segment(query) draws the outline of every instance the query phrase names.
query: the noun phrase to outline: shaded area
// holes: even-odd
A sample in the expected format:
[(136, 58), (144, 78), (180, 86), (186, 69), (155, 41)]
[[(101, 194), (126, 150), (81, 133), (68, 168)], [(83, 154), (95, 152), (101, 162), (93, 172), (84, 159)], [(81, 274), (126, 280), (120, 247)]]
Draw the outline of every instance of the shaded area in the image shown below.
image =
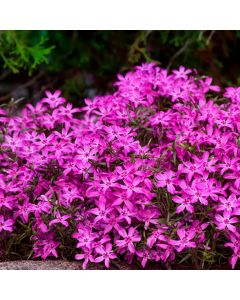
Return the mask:
[(102, 31), (46, 31), (0, 31), (0, 103), (8, 102), (11, 97), (17, 99), (23, 97), (23, 103), (31, 102), (33, 103), (43, 96), (44, 90), (48, 89), (52, 90), (61, 89), (65, 97), (75, 104), (81, 106), (85, 97), (92, 98), (96, 95), (100, 95), (112, 91), (112, 84), (116, 79), (116, 73), (125, 72), (132, 69), (134, 65), (149, 61), (155, 61), (164, 68), (177, 68), (181, 65), (197, 69), (201, 73), (213, 76), (216, 84), (223, 86), (230, 85), (236, 85), (240, 83), (240, 60), (238, 54), (240, 50), (240, 31)]

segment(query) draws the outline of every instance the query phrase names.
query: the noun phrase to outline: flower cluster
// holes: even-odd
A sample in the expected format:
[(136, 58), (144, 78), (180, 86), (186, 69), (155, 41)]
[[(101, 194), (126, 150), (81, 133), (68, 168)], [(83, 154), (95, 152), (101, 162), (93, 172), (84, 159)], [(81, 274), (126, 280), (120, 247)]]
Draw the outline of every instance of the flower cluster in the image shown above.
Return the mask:
[(138, 260), (144, 268), (148, 261), (170, 264), (176, 261), (192, 258), (196, 265), (210, 263), (218, 253), (230, 260), (230, 264), (234, 268), (240, 255), (240, 149), (240, 88), (227, 88), (222, 97), (217, 96), (221, 88), (212, 84), (212, 78), (198, 75), (196, 70), (187, 69), (183, 67), (170, 73), (151, 62), (138, 67), (124, 76), (119, 74), (115, 94), (86, 99), (84, 108), (73, 108), (57, 91), (53, 94), (47, 91), (45, 97), (35, 107), (29, 104), (17, 115), (10, 115), (6, 110), (0, 109), (0, 250), (6, 254), (20, 235), (20, 240), (27, 237), (34, 256), (44, 259), (52, 256), (58, 257), (59, 253), (66, 253), (78, 260), (83, 260), (83, 269), (89, 262), (95, 263), (104, 262), (107, 268), (113, 260), (124, 259), (129, 263)]

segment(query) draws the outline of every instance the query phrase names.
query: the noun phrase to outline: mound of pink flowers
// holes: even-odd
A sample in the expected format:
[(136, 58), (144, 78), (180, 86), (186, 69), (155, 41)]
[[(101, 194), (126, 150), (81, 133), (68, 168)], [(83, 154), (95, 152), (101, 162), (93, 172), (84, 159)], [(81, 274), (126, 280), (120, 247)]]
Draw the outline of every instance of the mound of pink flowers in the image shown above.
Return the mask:
[(182, 67), (170, 73), (150, 62), (138, 67), (124, 76), (119, 74), (115, 94), (85, 99), (86, 107), (74, 108), (62, 98), (59, 90), (54, 93), (46, 92), (46, 96), (36, 106), (28, 105), (18, 114), (12, 116), (8, 110), (0, 109), (0, 251), (3, 258), (22, 250), (23, 244), (27, 259), (31, 257), (45, 259), (59, 256), (83, 261), (83, 269), (90, 263), (104, 263), (108, 268), (112, 261), (126, 260), (129, 264), (138, 261), (144, 268), (149, 261), (168, 265), (190, 260), (197, 269), (226, 260), (234, 268), (240, 255), (240, 149), (240, 88), (229, 87), (221, 95), (219, 86), (213, 85), (210, 77), (199, 76), (196, 71)]

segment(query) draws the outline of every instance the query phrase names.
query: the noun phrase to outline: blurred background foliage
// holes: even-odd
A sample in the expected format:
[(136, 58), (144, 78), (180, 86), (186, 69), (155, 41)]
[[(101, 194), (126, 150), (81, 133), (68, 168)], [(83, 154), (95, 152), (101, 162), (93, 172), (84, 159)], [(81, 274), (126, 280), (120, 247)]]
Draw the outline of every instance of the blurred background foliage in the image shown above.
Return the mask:
[(129, 71), (137, 64), (148, 61), (154, 61), (164, 68), (177, 68), (181, 65), (197, 69), (201, 73), (213, 76), (215, 83), (223, 86), (240, 84), (240, 61), (239, 57), (240, 49), (240, 31), (191, 31), (187, 30), (173, 31), (163, 31), (159, 30), (147, 31), (51, 31), (44, 30), (40, 31), (0, 31), (0, 103), (6, 103), (12, 99), (24, 98), (22, 103), (33, 102), (42, 97), (45, 89), (61, 89), (67, 99), (77, 105), (81, 105), (84, 98), (107, 93), (112, 91), (112, 84), (116, 79), (116, 73)]

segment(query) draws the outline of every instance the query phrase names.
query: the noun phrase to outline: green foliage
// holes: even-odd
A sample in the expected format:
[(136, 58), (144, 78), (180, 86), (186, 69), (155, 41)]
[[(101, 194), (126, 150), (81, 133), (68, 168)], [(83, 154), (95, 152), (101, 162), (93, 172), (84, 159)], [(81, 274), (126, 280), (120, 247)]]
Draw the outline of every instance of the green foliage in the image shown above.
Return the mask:
[[(148, 56), (147, 60), (158, 60), (163, 68), (177, 68), (181, 65), (192, 68), (198, 69), (201, 73), (208, 74), (216, 79), (216, 83), (223, 86), (237, 84), (239, 81), (239, 71), (240, 65), (238, 57), (238, 54), (240, 50), (240, 31), (236, 31), (194, 30), (195, 31), (187, 30), (157, 30), (149, 32), (144, 50)], [(146, 57), (142, 55), (136, 63), (146, 61)], [(137, 34), (140, 36), (141, 32)]]
[[(89, 96), (89, 91), (96, 94), (102, 94), (110, 91), (112, 85), (111, 82), (115, 80), (116, 73), (128, 71), (135, 65), (150, 61), (154, 61), (164, 68), (177, 68), (181, 65), (198, 69), (200, 73), (208, 74), (216, 79), (215, 83), (223, 86), (228, 85), (239, 85), (240, 79), (239, 71), (240, 67), (239, 59), (240, 45), (240, 31), (168, 30), (128, 31), (58, 31), (43, 30), (39, 31), (0, 31), (0, 101), (10, 99), (9, 93), (12, 97), (12, 84), (18, 85), (19, 81), (29, 88), (29, 99), (34, 98), (32, 86), (42, 94), (44, 89), (62, 89), (64, 95), (70, 99), (82, 99)], [(21, 89), (16, 97), (22, 97)]]
[(147, 62), (152, 61), (154, 60), (149, 56), (147, 49), (148, 41), (148, 37), (151, 33), (151, 31), (141, 31), (132, 45), (131, 44), (130, 50), (128, 56), (128, 62), (133, 65), (137, 63), (142, 59), (143, 59)]
[(44, 63), (48, 63), (48, 57), (54, 48), (54, 46), (46, 46), (47, 39), (44, 35), (40, 35), (37, 39), (35, 38), (31, 38), (31, 32), (27, 31), (0, 31), (0, 56), (4, 63), (3, 67), (10, 69), (14, 73), (18, 73), (22, 70), (27, 70), (30, 76), (40, 64)]

